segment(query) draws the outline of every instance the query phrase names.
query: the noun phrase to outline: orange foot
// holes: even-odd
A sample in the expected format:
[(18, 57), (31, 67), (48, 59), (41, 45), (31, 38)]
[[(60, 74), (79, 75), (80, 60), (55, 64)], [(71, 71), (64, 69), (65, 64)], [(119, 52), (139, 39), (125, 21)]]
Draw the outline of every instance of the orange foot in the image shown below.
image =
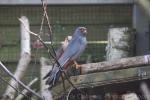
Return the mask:
[(74, 60), (75, 68), (78, 69), (83, 65), (80, 65), (75, 61)]

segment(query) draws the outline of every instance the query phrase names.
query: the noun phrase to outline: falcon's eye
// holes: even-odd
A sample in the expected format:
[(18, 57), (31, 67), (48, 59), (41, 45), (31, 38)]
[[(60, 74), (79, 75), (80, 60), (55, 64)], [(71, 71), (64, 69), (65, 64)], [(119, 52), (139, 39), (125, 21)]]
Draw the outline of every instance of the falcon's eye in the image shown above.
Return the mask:
[(81, 33), (87, 33), (87, 29), (85, 28), (81, 28), (79, 29)]
[(78, 29), (82, 32), (83, 30), (83, 28)]

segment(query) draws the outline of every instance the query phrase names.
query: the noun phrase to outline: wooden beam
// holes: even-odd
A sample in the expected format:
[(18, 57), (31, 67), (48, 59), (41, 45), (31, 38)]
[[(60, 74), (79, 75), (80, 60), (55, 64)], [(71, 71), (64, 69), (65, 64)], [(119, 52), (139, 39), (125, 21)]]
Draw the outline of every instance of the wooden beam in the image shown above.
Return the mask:
[(105, 71), (112, 70), (120, 69), (129, 68), (138, 67), (146, 65), (150, 65), (150, 55), (145, 55), (143, 56), (131, 57), (127, 58), (123, 58), (119, 60), (109, 61), (100, 62), (96, 63), (83, 64), (81, 68), (82, 74), (90, 73), (95, 72)]
[[(123, 58), (119, 60), (109, 61), (95, 63), (83, 64), (81, 68), (82, 72), (82, 74), (86, 74), (87, 75), (82, 75), (71, 77), (70, 79), (74, 85), (78, 87), (82, 87), (86, 88), (88, 87), (92, 87), (109, 84), (117, 82), (122, 82), (126, 81), (139, 79), (139, 75), (140, 77), (142, 73), (138, 73), (138, 67), (140, 67), (146, 65), (150, 65), (150, 55), (146, 55), (142, 56), (132, 57), (127, 58)], [(56, 97), (61, 96), (60, 94), (64, 93), (62, 85), (62, 83), (58, 85), (52, 89), (52, 93), (54, 96), (54, 100), (55, 98)], [(71, 86), (66, 80), (65, 82), (66, 90), (68, 90), (72, 87)], [(108, 71), (106, 72), (101, 72), (103, 71)], [(131, 69), (126, 69), (129, 68)], [(123, 70), (118, 70), (121, 69)], [(110, 71), (111, 70), (113, 71)], [(95, 73), (96, 72), (98, 73)], [(91, 74), (88, 74), (89, 73)]]
[[(70, 77), (71, 82), (75, 84), (74, 85), (78, 88), (92, 88), (98, 86), (106, 85), (108, 84), (119, 83), (132, 81), (136, 80), (140, 80), (150, 78), (150, 75), (146, 74), (148, 75), (143, 76), (143, 72), (144, 73), (150, 73), (150, 70), (147, 69), (150, 69), (150, 68), (146, 67), (142, 67), (140, 72), (139, 73), (139, 68), (134, 68), (118, 70), (103, 72), (93, 73), (84, 75), (74, 76)], [(54, 98), (54, 100), (60, 97), (64, 94), (64, 91), (63, 86), (61, 82), (60, 82), (54, 87), (53, 87), (51, 91)], [(71, 89), (72, 89), (71, 85), (67, 82), (69, 81), (65, 81), (66, 91), (67, 92)], [(140, 73), (141, 71), (142, 73)]]

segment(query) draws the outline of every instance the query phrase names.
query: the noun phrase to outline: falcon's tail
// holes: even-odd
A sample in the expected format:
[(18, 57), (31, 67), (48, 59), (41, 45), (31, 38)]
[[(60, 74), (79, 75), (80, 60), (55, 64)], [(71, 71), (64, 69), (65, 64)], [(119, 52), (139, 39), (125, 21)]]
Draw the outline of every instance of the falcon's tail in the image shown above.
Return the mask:
[(54, 86), (57, 81), (58, 81), (61, 74), (62, 73), (58, 70), (53, 70), (48, 73), (46, 75), (43, 79), (46, 79), (47, 77), (46, 83), (47, 85)]
[(53, 74), (52, 72), (51, 77), (50, 75), (46, 81), (46, 84), (54, 86), (57, 81), (58, 81), (61, 74), (61, 72), (59, 70), (58, 72)]
[(44, 78), (45, 80), (47, 77), (46, 84), (47, 84), (51, 86), (51, 87), (55, 85), (55, 84), (59, 79), (61, 75), (62, 72), (60, 71), (66, 68), (64, 66), (66, 64), (69, 59), (65, 60), (63, 59), (65, 58), (60, 58), (59, 61), (60, 65), (63, 66), (62, 69), (60, 70), (58, 65), (57, 64), (55, 65), (54, 66), (53, 70), (50, 70), (52, 71), (47, 74), (46, 75)]

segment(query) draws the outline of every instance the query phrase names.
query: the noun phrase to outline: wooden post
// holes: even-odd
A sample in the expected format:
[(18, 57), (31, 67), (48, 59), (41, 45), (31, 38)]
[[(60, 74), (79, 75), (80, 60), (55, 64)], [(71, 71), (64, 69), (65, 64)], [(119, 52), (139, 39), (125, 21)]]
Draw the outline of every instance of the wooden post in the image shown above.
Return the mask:
[[(118, 28), (110, 28), (108, 34), (108, 43), (106, 47), (106, 60), (109, 61), (116, 61), (122, 58), (127, 58), (125, 57), (133, 56), (133, 52), (134, 48), (133, 50), (134, 44), (134, 36), (133, 32), (129, 31), (129, 28), (125, 27), (120, 27)], [(111, 94), (109, 95), (107, 95), (105, 96), (109, 99), (107, 100), (118, 100), (119, 98), (118, 94), (114, 92), (112, 93), (107, 93), (105, 94)], [(111, 98), (108, 97), (111, 96)], [(128, 99), (123, 99), (126, 100)]]
[[(16, 79), (21, 80), (23, 77), (25, 73), (31, 58), (30, 56), (31, 56), (30, 41), (30, 36), (29, 31), (28, 33), (22, 24), (21, 22), (20, 26), (21, 24), (21, 57), (20, 59), (16, 70), (14, 76)], [(7, 97), (11, 99), (15, 99), (14, 98), (16, 92), (12, 87), (8, 86), (3, 97), (4, 97), (4, 100), (5, 100), (5, 97)], [(21, 19), (24, 20), (25, 23), (27, 28), (29, 29), (29, 23), (27, 17), (23, 16), (22, 15)], [(18, 83), (13, 79), (11, 79), (10, 82), (10, 84), (16, 88), (18, 87)]]
[(109, 61), (110, 61), (118, 59), (127, 57), (132, 56), (133, 56), (134, 39), (134, 35), (133, 33), (135, 32), (129, 31), (130, 30), (126, 27), (122, 27), (120, 28), (110, 28), (108, 34), (108, 43), (106, 47), (106, 60)]
[(150, 65), (150, 55), (143, 55), (145, 56), (140, 56), (134, 57), (124, 58), (117, 60), (109, 61), (99, 62), (95, 63), (83, 64), (81, 68), (82, 72), (82, 74), (90, 73), (95, 72), (105, 71), (112, 70), (120, 69), (129, 68), (138, 67), (146, 65)]

